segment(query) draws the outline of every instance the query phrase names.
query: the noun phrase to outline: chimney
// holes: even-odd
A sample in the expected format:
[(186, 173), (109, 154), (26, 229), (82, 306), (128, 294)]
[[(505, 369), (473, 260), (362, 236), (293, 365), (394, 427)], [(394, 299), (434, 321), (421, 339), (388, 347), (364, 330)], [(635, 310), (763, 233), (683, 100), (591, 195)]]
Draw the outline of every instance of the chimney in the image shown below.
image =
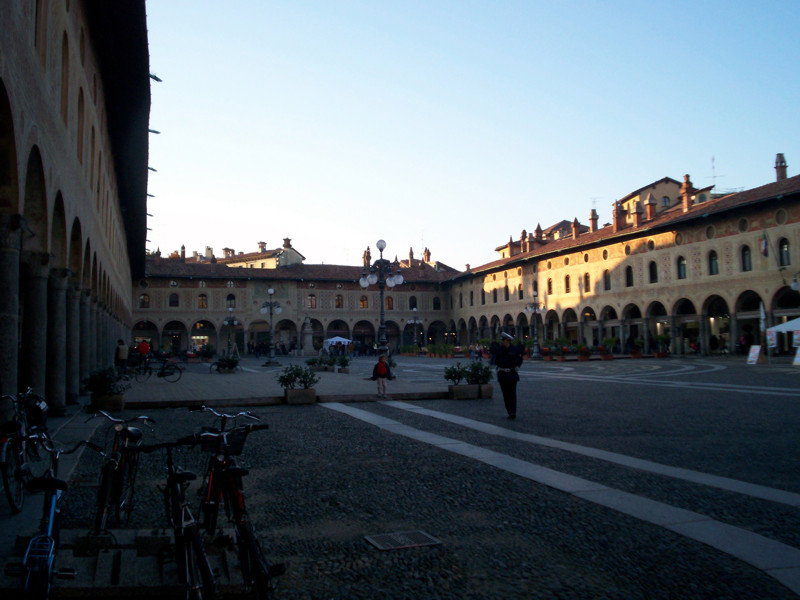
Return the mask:
[(681, 186), (680, 191), (682, 202), (683, 212), (687, 212), (691, 208), (692, 204), (692, 196), (694, 189), (692, 183), (691, 183), (689, 174), (684, 174), (684, 181)]
[(211, 259), (209, 258), (213, 257), (213, 248), (211, 247), (206, 247), (205, 250), (205, 257)]
[(537, 241), (541, 242), (542, 240), (543, 231), (539, 223), (537, 226), (534, 233), (534, 240)]
[(185, 255), (186, 250), (185, 249), (185, 245), (182, 245), (181, 248), (181, 261), (182, 259), (185, 263), (186, 253)]
[(787, 164), (784, 157), (784, 153), (778, 153), (776, 157), (775, 165), (776, 175), (776, 181), (781, 181), (787, 179)]
[(641, 227), (643, 220), (644, 214), (644, 210), (640, 201), (637, 200), (634, 211), (634, 227)]
[(590, 214), (589, 223), (590, 221), (590, 232), (595, 232), (598, 228), (598, 215), (595, 209), (593, 208)]
[(614, 232), (618, 232), (619, 230), (623, 229), (625, 225), (624, 218), (626, 212), (622, 205), (619, 201), (615, 201), (614, 206), (614, 219), (613, 226)]
[(657, 202), (651, 191), (645, 201), (645, 219), (649, 221), (655, 218), (656, 214)]
[(526, 230), (523, 229), (521, 233), (520, 244), (520, 252), (523, 253), (528, 251), (527, 238), (527, 234)]
[(283, 247), (284, 249), (288, 249), (292, 247), (291, 244), (291, 239), (289, 238), (284, 238), (283, 243)]
[(571, 227), (573, 239), (577, 239), (579, 235), (580, 229), (580, 225), (576, 217), (572, 223)]
[(465, 269), (468, 273), (470, 270), (470, 265), (468, 262), (465, 266), (466, 267)]
[(262, 241), (260, 241), (259, 243), (258, 241), (259, 252), (263, 253), (266, 252), (266, 242)]

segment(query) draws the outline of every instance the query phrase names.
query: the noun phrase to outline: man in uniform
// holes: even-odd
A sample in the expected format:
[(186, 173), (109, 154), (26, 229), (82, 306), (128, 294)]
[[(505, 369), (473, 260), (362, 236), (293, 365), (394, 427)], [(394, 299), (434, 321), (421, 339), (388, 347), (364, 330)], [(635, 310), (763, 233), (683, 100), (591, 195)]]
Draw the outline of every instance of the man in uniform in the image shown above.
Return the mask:
[(517, 402), (516, 389), (519, 378), (517, 371), (522, 362), (522, 355), (510, 344), (514, 337), (504, 331), (501, 335), (501, 344), (497, 351), (496, 358), (497, 379), (502, 392), (506, 410), (508, 414), (508, 418), (512, 420), (516, 418), (516, 406)]

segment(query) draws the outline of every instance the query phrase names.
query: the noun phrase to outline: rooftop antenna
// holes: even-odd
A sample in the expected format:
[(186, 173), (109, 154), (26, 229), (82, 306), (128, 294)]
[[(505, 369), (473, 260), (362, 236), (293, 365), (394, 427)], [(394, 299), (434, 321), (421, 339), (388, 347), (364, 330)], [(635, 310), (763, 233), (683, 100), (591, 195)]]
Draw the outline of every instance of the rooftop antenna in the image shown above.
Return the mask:
[(711, 168), (712, 174), (710, 178), (712, 179), (712, 184), (715, 188), (716, 186), (716, 178), (719, 177), (723, 177), (726, 175), (717, 175), (715, 169), (715, 156), (712, 155), (711, 160)]

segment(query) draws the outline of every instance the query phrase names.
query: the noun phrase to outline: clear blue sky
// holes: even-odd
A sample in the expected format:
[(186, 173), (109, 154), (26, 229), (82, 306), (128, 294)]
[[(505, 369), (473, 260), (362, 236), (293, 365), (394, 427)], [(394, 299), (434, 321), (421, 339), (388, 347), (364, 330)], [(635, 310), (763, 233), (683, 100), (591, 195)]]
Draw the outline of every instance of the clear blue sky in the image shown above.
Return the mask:
[(151, 70), (164, 80), (152, 85), (151, 127), (162, 132), (150, 138), (150, 192), (149, 247), (167, 254), (185, 244), (188, 253), (212, 246), (219, 257), (224, 246), (251, 253), (260, 241), (277, 248), (287, 236), (310, 263), (359, 265), (365, 247), (385, 238), (388, 258), (431, 250), (433, 258), (460, 269), (497, 259), (494, 249), (526, 231), (576, 217), (585, 225), (594, 206), (602, 223), (612, 221), (611, 204), (628, 193), (667, 175), (679, 180), (688, 172), (697, 188), (716, 183), (717, 190), (750, 188), (773, 181), (775, 153), (785, 152), (790, 176), (800, 173), (800, 2), (795, 0), (692, 1), (397, 1), (147, 0)]

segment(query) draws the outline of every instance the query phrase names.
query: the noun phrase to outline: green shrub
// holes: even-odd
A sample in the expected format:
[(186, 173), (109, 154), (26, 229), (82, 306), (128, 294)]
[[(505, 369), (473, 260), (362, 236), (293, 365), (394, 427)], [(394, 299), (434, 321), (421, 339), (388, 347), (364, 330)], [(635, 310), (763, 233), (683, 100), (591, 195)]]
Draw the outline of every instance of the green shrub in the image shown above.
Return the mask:
[(121, 394), (132, 386), (128, 383), (121, 376), (115, 367), (108, 367), (92, 371), (83, 381), (86, 390), (93, 394), (102, 395), (114, 395)]
[(480, 385), (488, 384), (492, 378), (492, 370), (490, 366), (482, 362), (472, 361), (465, 370), (465, 377), (468, 384), (482, 384)]
[(302, 367), (298, 365), (289, 365), (282, 372), (277, 375), (277, 380), (280, 386), (285, 389), (294, 389), (300, 387), (304, 389), (308, 389), (319, 382), (319, 378), (310, 367)]
[(445, 368), (444, 373), (444, 378), (449, 381), (454, 385), (458, 385), (462, 380), (466, 379), (467, 373), (467, 369), (460, 364), (462, 363), (456, 363), (455, 365)]

